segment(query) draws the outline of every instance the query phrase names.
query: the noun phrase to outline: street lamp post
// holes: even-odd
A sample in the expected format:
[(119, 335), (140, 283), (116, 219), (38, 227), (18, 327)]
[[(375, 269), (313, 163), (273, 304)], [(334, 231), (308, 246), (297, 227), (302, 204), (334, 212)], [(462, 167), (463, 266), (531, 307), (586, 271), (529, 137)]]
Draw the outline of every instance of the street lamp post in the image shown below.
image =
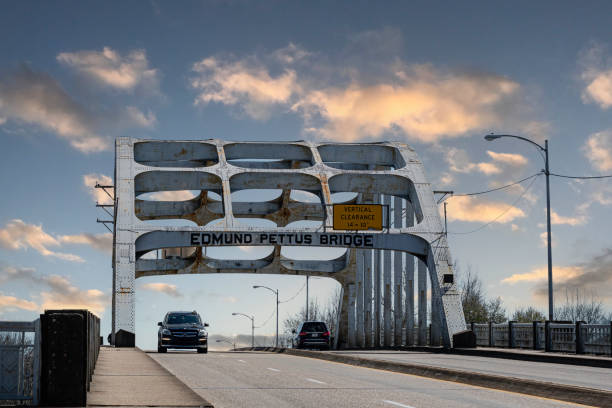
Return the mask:
[(276, 337), (275, 346), (277, 349), (279, 345), (278, 338), (279, 340), (278, 333), (278, 326), (279, 312), (278, 314), (279, 308), (279, 299), (278, 297), (279, 293), (278, 289), (275, 290), (270, 288), (266, 286), (256, 285), (253, 286), (254, 289), (259, 288), (264, 288), (269, 290), (275, 294), (276, 296)]
[(250, 316), (242, 313), (235, 312), (231, 314), (234, 316), (239, 315), (246, 317), (250, 319), (252, 324), (251, 323), (252, 329), (252, 337), (251, 335), (252, 341), (252, 347), (254, 347), (254, 327), (255, 329), (254, 322), (254, 316)]
[(544, 171), (546, 178), (546, 189), (547, 211), (547, 236), (548, 258), (548, 297), (549, 319), (551, 322), (554, 318), (553, 295), (552, 257), (551, 217), (550, 201), (549, 168), (549, 155), (548, 140), (545, 140), (544, 147), (537, 143), (529, 139), (520, 136), (510, 135), (497, 135), (491, 134), (485, 136), (485, 140), (490, 141), (504, 137), (509, 137), (522, 140), (532, 144), (545, 153), (544, 159), (545, 161), (545, 167)]

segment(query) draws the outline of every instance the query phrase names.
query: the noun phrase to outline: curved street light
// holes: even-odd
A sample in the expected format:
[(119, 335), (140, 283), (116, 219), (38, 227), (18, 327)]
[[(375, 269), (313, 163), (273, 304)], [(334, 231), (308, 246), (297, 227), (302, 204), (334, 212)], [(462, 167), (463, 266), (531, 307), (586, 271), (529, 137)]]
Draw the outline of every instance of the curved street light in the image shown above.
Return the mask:
[(252, 341), (252, 347), (254, 347), (254, 327), (255, 329), (254, 322), (254, 316), (250, 316), (242, 313), (237, 312), (233, 312), (232, 315), (235, 316), (239, 315), (242, 316), (246, 317), (250, 319), (252, 324), (251, 323), (252, 329), (252, 337), (251, 335)]
[(551, 219), (550, 201), (549, 168), (549, 155), (548, 140), (545, 140), (544, 146), (524, 137), (506, 134), (498, 135), (494, 134), (490, 134), (483, 137), (488, 141), (492, 141), (503, 137), (507, 137), (519, 139), (529, 143), (537, 147), (540, 151), (545, 153), (544, 157), (545, 165), (544, 173), (546, 177), (546, 189), (547, 211), (547, 236), (548, 258), (548, 294), (549, 320), (552, 321), (554, 317), (553, 296), (552, 256)]
[(275, 290), (266, 286), (258, 285), (254, 285), (253, 288), (255, 289), (260, 288), (264, 288), (269, 290), (276, 295), (276, 338), (275, 347), (278, 348), (279, 341), (277, 340), (279, 339), (278, 334), (278, 325), (279, 313), (278, 315), (279, 307), (279, 299), (278, 297), (279, 293), (278, 289)]

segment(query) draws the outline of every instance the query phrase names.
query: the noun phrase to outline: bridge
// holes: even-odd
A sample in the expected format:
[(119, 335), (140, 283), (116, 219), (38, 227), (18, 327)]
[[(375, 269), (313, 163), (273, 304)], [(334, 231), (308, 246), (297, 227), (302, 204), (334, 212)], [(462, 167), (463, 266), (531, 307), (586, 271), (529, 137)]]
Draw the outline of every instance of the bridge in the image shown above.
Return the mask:
[[(318, 406), (444, 407), (449, 406), (545, 407), (583, 405), (612, 406), (612, 325), (548, 322), (493, 324), (466, 324), (457, 291), (448, 246), (432, 190), (416, 152), (402, 143), (332, 144), (304, 142), (254, 143), (217, 141), (160, 141), (120, 138), (116, 140), (115, 182), (113, 188), (113, 290), (111, 346), (102, 346), (98, 318), (85, 310), (48, 310), (34, 322), (0, 322), (0, 401), (60, 406)], [(187, 352), (154, 353), (135, 348), (134, 314), (135, 280), (148, 275), (221, 273), (303, 274), (330, 277), (341, 283), (342, 293), (333, 351), (321, 351), (274, 348), (216, 351), (203, 355)], [(217, 246), (271, 246), (275, 249), (265, 258), (238, 261), (213, 258), (202, 249)], [(283, 246), (346, 248), (337, 259), (301, 260), (281, 255)], [(336, 224), (338, 212), (357, 208), (370, 208), (379, 224)], [(149, 193), (181, 190), (198, 190), (198, 196), (187, 201), (162, 202), (146, 199)], [(277, 197), (260, 201), (232, 201), (232, 192), (243, 190), (277, 190)], [(195, 226), (151, 225), (148, 220), (190, 219)], [(244, 218), (274, 221), (274, 228), (253, 227)], [(160, 250), (162, 259), (148, 255)], [(300, 200), (296, 191), (311, 198)]]

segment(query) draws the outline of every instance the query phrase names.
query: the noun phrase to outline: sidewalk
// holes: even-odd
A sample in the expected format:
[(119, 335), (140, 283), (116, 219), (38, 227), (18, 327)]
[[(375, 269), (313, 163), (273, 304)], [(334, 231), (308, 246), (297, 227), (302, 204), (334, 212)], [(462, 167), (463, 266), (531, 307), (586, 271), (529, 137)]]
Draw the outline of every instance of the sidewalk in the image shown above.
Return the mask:
[(123, 348), (101, 347), (99, 356), (87, 398), (87, 406), (108, 407), (211, 407), (213, 406), (203, 399), (138, 348)]

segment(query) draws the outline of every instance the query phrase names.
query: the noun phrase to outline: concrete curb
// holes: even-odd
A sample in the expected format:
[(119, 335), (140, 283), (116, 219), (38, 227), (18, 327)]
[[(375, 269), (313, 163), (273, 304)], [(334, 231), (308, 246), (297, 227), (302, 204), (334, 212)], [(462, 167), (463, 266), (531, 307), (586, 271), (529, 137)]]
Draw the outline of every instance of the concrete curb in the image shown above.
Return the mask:
[(244, 351), (263, 351), (281, 353), (303, 357), (314, 358), (335, 362), (364, 367), (378, 369), (454, 382), (530, 395), (563, 401), (601, 407), (612, 406), (612, 392), (601, 390), (539, 381), (510, 377), (471, 372), (460, 370), (406, 363), (383, 361), (316, 351), (289, 349), (282, 349), (257, 347), (258, 348), (245, 348)]

